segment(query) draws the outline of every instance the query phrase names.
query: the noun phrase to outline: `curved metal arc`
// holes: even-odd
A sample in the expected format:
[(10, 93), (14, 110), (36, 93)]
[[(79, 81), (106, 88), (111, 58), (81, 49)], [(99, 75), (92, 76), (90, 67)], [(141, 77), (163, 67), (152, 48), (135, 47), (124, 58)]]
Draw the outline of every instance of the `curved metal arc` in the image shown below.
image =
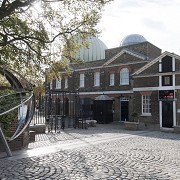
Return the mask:
[[(30, 104), (31, 103), (28, 107), (28, 110), (26, 111), (30, 112), (29, 111), (32, 113), (30, 114), (28, 112), (28, 116), (28, 118), (26, 114), (26, 117), (27, 121), (24, 126), (20, 131), (20, 129), (22, 125), (23, 124), (19, 124), (18, 128), (17, 129), (13, 135), (9, 140), (10, 141), (14, 140), (15, 139), (23, 133), (21, 132), (25, 132), (23, 131), (27, 128), (31, 121), (34, 113), (35, 101), (35, 97), (33, 95), (31, 98)], [(32, 109), (34, 110), (32, 111), (29, 110)], [(33, 105), (34, 107), (32, 107)]]
[[(24, 104), (30, 100), (33, 96), (33, 91), (29, 98), (24, 101), (20, 104), (10, 109), (9, 110), (2, 113), (0, 113), (0, 117), (1, 116), (10, 112), (22, 106), (22, 104)], [(23, 92), (22, 91), (22, 93), (23, 93)]]
[[(5, 66), (0, 65), (2, 66), (0, 66), (0, 71), (4, 73), (6, 72), (4, 71), (8, 71), (5, 73), (10, 76), (9, 77), (12, 79), (12, 77), (17, 79), (18, 78), (14, 75), (12, 74), (14, 73), (18, 75), (22, 80), (24, 80), (25, 83), (26, 81), (26, 86), (27, 84), (29, 90), (32, 90), (32, 84), (30, 83), (29, 82), (26, 78), (16, 71)], [(23, 83), (19, 81), (22, 87), (24, 88), (23, 84), (21, 84)], [(9, 71), (10, 74), (8, 74)]]

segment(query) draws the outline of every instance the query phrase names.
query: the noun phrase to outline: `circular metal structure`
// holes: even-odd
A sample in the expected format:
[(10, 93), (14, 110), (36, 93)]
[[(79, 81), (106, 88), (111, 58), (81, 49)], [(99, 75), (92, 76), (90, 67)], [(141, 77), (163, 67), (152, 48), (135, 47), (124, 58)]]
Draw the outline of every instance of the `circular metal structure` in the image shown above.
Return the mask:
[(35, 104), (34, 97), (32, 89), (32, 85), (19, 73), (15, 71), (4, 66), (0, 66), (0, 74), (5, 77), (10, 84), (13, 91), (13, 93), (0, 96), (0, 107), (2, 104), (3, 108), (0, 109), (0, 116), (5, 115), (15, 110), (18, 110), (17, 127), (15, 131), (12, 136), (9, 140), (13, 140), (23, 133), (24, 130), (26, 129), (30, 122), (33, 116), (34, 112)]
[[(92, 37), (94, 36), (87, 38), (87, 47), (80, 48), (80, 49), (75, 56), (75, 58), (79, 59), (86, 62), (93, 61), (95, 61), (100, 60), (105, 58), (105, 49), (107, 49), (107, 47), (101, 40), (96, 37)], [(81, 40), (77, 40), (79, 41), (80, 44), (81, 42)]]
[(120, 47), (121, 46), (126, 46), (140, 43), (148, 41), (141, 35), (137, 34), (131, 34), (127, 36), (121, 41)]

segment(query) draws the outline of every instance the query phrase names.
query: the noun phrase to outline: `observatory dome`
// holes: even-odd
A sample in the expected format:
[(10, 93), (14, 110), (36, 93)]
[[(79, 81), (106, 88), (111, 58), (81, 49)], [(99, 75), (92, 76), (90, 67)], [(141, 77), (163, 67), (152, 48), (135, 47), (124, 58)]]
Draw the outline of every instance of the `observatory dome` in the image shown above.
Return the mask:
[(120, 47), (121, 46), (125, 46), (129, 45), (136, 44), (148, 41), (141, 35), (137, 34), (131, 34), (127, 36), (121, 41)]
[(89, 37), (87, 41), (88, 41), (88, 47), (86, 47), (80, 48), (80, 49), (75, 56), (79, 59), (86, 62), (100, 60), (105, 58), (105, 49), (107, 49), (107, 47), (101, 40), (96, 37)]

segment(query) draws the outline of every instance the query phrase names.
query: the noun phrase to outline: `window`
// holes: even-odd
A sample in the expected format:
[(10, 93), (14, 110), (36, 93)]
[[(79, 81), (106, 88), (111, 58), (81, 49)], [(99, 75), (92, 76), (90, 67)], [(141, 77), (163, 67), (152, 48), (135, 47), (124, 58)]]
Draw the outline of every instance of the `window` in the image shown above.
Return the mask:
[(172, 72), (172, 57), (168, 56), (164, 56), (166, 57), (162, 58), (162, 72)]
[(84, 87), (84, 74), (80, 74), (80, 87)]
[(94, 86), (100, 86), (100, 72), (95, 72), (94, 75)]
[(142, 95), (142, 114), (145, 115), (151, 115), (151, 99), (149, 95)]
[(57, 79), (56, 80), (56, 89), (61, 89), (61, 78)]
[(52, 84), (53, 84), (51, 80), (50, 85), (50, 91), (52, 88)]
[(120, 75), (120, 85), (129, 85), (129, 70), (127, 68), (123, 68), (122, 70), (121, 68)]
[(162, 76), (162, 86), (172, 86), (172, 76), (170, 75), (168, 76)]
[(65, 84), (64, 88), (68, 88), (68, 77), (65, 77)]
[(114, 86), (114, 77), (115, 77), (113, 72), (112, 74), (111, 72), (110, 77), (110, 86)]

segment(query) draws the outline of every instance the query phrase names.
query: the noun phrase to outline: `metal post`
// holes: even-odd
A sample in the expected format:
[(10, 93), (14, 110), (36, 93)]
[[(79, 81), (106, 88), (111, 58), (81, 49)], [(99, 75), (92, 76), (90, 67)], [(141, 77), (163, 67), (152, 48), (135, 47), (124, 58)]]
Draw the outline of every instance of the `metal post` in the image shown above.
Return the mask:
[(11, 151), (5, 137), (3, 132), (1, 128), (1, 124), (0, 127), (0, 139), (1, 139), (6, 151), (7, 155), (7, 156), (11, 157), (12, 155)]

